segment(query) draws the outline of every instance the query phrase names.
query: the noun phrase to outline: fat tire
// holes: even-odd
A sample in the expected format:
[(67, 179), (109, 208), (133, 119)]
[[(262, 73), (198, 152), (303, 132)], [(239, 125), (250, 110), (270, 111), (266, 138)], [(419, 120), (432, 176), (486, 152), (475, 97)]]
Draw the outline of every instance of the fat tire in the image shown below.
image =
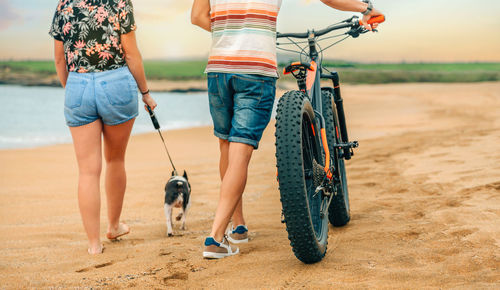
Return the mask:
[(331, 91), (325, 88), (322, 92), (322, 96), (323, 116), (325, 120), (325, 128), (327, 135), (328, 146), (331, 153), (334, 158), (335, 171), (339, 180), (341, 181), (335, 184), (336, 193), (329, 207), (328, 214), (329, 222), (336, 227), (342, 227), (349, 223), (350, 219), (350, 215), (349, 198), (346, 173), (344, 159), (341, 158), (342, 150), (340, 150), (334, 145), (341, 143), (342, 137), (338, 126), (339, 122), (336, 110), (335, 111), (334, 97)]
[[(295, 256), (301, 261), (308, 264), (321, 261), (325, 255), (327, 249), (328, 223), (327, 215), (320, 217), (318, 226), (321, 230), (319, 238), (314, 229), (310, 211), (304, 169), (302, 142), (302, 132), (303, 114), (308, 113), (314, 123), (314, 112), (308, 97), (301, 91), (289, 91), (279, 101), (277, 110), (276, 125), (276, 151), (279, 187), (288, 237)], [(322, 158), (321, 152), (318, 158)]]

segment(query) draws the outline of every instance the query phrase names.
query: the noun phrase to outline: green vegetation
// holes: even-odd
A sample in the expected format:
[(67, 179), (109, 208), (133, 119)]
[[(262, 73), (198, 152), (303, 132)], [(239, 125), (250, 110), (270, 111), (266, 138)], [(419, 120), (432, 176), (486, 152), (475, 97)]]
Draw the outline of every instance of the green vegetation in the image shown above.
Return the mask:
[(56, 74), (55, 66), (53, 61), (0, 61), (0, 70), (4, 71), (9, 70), (13, 72), (41, 73), (51, 73)]
[(201, 79), (205, 77), (204, 72), (207, 62), (208, 61), (155, 61), (149, 60), (144, 62), (145, 69), (147, 77), (153, 79), (165, 79), (176, 80), (197, 79)]
[[(339, 70), (343, 83), (392, 83), (415, 82), (467, 82), (500, 81), (500, 63), (406, 63), (384, 64), (366, 64), (338, 61), (325, 61), (326, 68)], [(149, 79), (189, 80), (204, 79), (205, 60), (175, 61), (159, 61), (149, 60), (145, 62), (145, 71)], [(21, 75), (36, 75), (45, 76), (55, 74), (55, 68), (52, 61), (0, 61), (1, 82), (8, 74), (13, 73)], [(291, 76), (284, 76), (283, 80), (292, 80)]]
[(390, 83), (408, 83), (423, 82), (446, 83), (475, 82), (496, 81), (500, 81), (500, 71), (464, 71), (448, 72), (444, 71), (392, 70), (368, 70), (346, 69), (341, 69), (337, 70), (341, 73), (341, 80), (345, 83), (361, 83), (373, 84)]
[[(148, 78), (157, 79), (171, 79), (175, 80), (188, 79), (199, 79), (204, 78), (204, 70), (206, 65), (206, 61), (154, 61), (150, 60), (144, 62), (146, 73)], [(55, 74), (56, 72), (53, 61), (0, 61), (0, 70), (3, 71), (8, 70), (12, 72), (23, 73), (48, 73)]]
[(324, 66), (331, 70), (336, 70), (341, 73), (341, 78), (344, 83), (396, 83), (419, 82), (471, 82), (500, 81), (500, 63), (402, 63), (380, 64), (367, 64), (343, 62), (325, 61)]
[(459, 72), (482, 71), (487, 71), (500, 72), (500, 63), (407, 63), (373, 64), (367, 64), (343, 62), (339, 62), (325, 61), (324, 63), (327, 67), (348, 68), (363, 70), (393, 71), (416, 71), (439, 72)]

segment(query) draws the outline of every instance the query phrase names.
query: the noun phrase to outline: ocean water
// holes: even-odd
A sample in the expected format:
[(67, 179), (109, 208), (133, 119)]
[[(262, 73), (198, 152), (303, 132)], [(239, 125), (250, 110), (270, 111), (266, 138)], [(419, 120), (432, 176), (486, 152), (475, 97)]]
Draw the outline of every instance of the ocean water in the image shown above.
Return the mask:
[[(0, 149), (29, 148), (62, 143), (72, 143), (71, 136), (68, 128), (65, 124), (64, 113), (64, 92), (63, 88), (41, 87), (2, 86), (0, 88)], [(211, 125), (207, 93), (154, 93), (153, 96), (158, 104), (156, 114), (163, 130), (167, 130)], [(132, 134), (146, 133), (155, 131), (148, 114), (144, 109), (140, 100), (140, 114), (135, 123)]]

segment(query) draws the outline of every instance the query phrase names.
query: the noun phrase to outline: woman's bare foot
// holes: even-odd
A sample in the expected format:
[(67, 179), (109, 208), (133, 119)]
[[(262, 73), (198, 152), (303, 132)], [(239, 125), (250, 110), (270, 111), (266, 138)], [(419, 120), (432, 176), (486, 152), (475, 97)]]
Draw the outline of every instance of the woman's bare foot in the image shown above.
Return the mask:
[(119, 223), (118, 227), (116, 228), (114, 228), (108, 227), (108, 231), (106, 235), (106, 237), (110, 240), (114, 240), (129, 233), (130, 232), (130, 228), (124, 223)]
[(88, 253), (91, 255), (95, 255), (102, 254), (104, 250), (104, 246), (101, 244), (100, 246), (94, 247), (89, 247), (88, 249)]

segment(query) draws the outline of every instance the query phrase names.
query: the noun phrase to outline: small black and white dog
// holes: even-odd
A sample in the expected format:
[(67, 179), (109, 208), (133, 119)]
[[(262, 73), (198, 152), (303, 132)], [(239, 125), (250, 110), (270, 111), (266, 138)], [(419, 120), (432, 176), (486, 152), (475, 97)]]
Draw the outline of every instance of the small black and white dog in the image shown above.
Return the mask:
[(165, 189), (165, 193), (164, 208), (166, 217), (167, 227), (167, 232), (168, 236), (173, 236), (172, 221), (172, 212), (173, 208), (182, 208), (182, 212), (176, 217), (177, 222), (182, 219), (182, 223), (181, 230), (187, 229), (185, 225), (187, 212), (190, 206), (190, 202), (191, 188), (186, 171), (185, 170), (183, 176), (176, 175), (172, 171), (172, 176), (166, 184)]

